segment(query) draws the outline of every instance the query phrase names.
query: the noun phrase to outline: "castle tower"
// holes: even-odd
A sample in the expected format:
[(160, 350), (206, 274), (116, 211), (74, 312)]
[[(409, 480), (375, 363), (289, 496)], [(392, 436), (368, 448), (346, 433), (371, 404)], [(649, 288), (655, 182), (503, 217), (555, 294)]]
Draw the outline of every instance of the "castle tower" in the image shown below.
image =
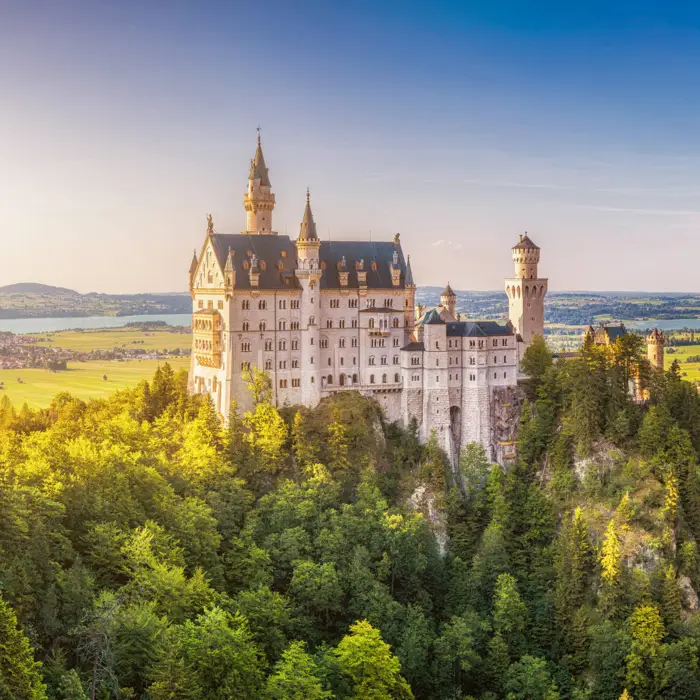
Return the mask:
[(417, 319), (415, 315), (415, 300), (416, 286), (413, 277), (409, 255), (407, 259), (405, 276), (404, 305), (404, 342), (407, 343), (412, 335), (415, 323)]
[(540, 258), (540, 249), (525, 233), (511, 250), (515, 269), (514, 277), (505, 280), (505, 288), (509, 301), (509, 318), (517, 333), (521, 336), (526, 347), (530, 344), (536, 335), (544, 335), (544, 299), (548, 286), (548, 279), (538, 277), (538, 265)]
[(320, 278), (321, 280), (320, 251), (321, 242), (318, 237), (310, 205), (310, 196), (307, 188), (305, 210), (296, 244), (298, 265), (296, 271), (296, 276), (302, 287), (301, 310), (301, 326), (306, 332), (301, 333), (302, 403), (308, 406), (315, 406), (320, 400), (321, 384), (319, 343), (320, 339), (319, 328), (321, 309)]
[(455, 312), (456, 308), (456, 302), (457, 298), (449, 283), (447, 285), (441, 294), (440, 299), (440, 305), (446, 309), (452, 317), (456, 318)]
[(251, 234), (276, 234), (272, 229), (272, 213), (275, 203), (275, 197), (271, 190), (271, 185), (261, 146), (260, 132), (258, 128), (257, 146), (254, 158), (251, 160), (247, 191), (244, 195), (243, 201), (247, 216), (247, 224), (246, 233)]
[(664, 367), (664, 354), (665, 338), (662, 331), (656, 328), (655, 327), (647, 338), (647, 355), (649, 363), (654, 370), (663, 371)]

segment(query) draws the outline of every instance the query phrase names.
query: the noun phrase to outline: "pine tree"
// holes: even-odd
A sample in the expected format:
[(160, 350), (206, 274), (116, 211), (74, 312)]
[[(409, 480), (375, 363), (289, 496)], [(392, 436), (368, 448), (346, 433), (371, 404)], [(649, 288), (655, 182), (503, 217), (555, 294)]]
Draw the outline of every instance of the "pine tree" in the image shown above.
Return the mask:
[(615, 527), (614, 521), (610, 519), (603, 543), (600, 561), (601, 567), (601, 578), (600, 603), (602, 611), (609, 617), (615, 617), (619, 612), (619, 602), (622, 584), (621, 580), (622, 570), (622, 546)]
[(15, 614), (6, 602), (0, 596), (0, 699), (5, 700), (46, 700), (46, 688), (42, 682), (40, 671), (42, 665), (34, 660), (33, 651), (27, 638), (18, 626)]
[(663, 618), (666, 626), (670, 626), (680, 620), (682, 611), (682, 606), (679, 588), (676, 581), (676, 572), (673, 565), (669, 564), (666, 568), (663, 584), (662, 593), (662, 608)]
[(272, 700), (325, 700), (332, 697), (330, 692), (324, 690), (318, 675), (318, 670), (311, 656), (306, 652), (304, 643), (299, 641), (293, 641), (283, 653), (281, 658), (274, 667), (267, 681), (267, 696)]

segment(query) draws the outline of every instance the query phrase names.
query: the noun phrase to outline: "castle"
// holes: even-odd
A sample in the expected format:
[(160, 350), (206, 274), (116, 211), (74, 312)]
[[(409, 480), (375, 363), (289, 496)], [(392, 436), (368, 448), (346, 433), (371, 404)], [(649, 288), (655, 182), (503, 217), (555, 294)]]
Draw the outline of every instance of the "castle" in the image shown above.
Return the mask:
[(490, 458), (503, 461), (512, 456), (518, 397), (519, 364), (525, 348), (544, 328), (544, 300), (548, 281), (538, 276), (540, 249), (524, 234), (513, 248), (514, 276), (505, 280), (510, 320), (504, 324), (491, 321), (467, 321), (456, 314), (456, 296), (448, 284), (436, 308), (415, 307), (415, 285), (409, 258), (404, 256), (398, 233), (391, 241), (320, 241), (314, 219), (308, 189), (299, 233), (295, 240), (272, 230), (275, 200), (259, 137), (242, 203), (246, 212), (246, 230), (238, 234), (216, 233), (211, 216), (199, 257), (195, 251), (190, 268), (190, 290), (193, 301), (193, 349), (189, 379), (191, 392), (208, 393), (224, 420), (234, 397), (242, 410), (249, 410), (252, 400), (244, 374), (252, 365), (269, 372), (276, 406), (301, 404), (313, 407), (323, 398), (339, 391), (355, 390), (377, 399), (389, 421), (417, 421), (423, 441), (435, 431), (442, 445), (453, 458), (468, 441), (480, 441)]

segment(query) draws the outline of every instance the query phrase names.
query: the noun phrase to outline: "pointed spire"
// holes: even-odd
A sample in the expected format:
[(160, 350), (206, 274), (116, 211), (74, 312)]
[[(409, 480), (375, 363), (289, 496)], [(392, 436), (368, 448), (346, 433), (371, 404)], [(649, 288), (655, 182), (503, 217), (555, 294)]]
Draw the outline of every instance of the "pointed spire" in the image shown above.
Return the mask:
[(190, 269), (189, 271), (191, 276), (196, 270), (198, 262), (196, 249), (194, 249), (193, 258), (191, 262)]
[(405, 286), (415, 286), (413, 278), (411, 266), (410, 261), (410, 254), (407, 259), (405, 278)]
[(310, 193), (307, 187), (306, 198), (306, 204), (302, 221), (298, 240), (318, 240), (318, 237), (314, 220), (310, 204)]
[(249, 179), (260, 179), (260, 185), (270, 187), (271, 185), (261, 146), (260, 128), (258, 126), (257, 146), (254, 158), (251, 162), (251, 166), (250, 170)]
[(447, 285), (441, 294), (441, 297), (454, 297), (456, 296), (449, 283), (449, 281)]
[(233, 270), (234, 269), (233, 262), (233, 252), (231, 248), (232, 247), (229, 247), (226, 264), (225, 265), (225, 271), (228, 272)]

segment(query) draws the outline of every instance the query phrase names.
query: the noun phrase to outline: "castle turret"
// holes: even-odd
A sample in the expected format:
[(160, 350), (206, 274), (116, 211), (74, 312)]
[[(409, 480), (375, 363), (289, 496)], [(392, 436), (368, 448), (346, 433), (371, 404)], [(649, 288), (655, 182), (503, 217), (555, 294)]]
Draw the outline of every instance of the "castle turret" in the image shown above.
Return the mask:
[(244, 196), (244, 205), (247, 215), (247, 226), (246, 233), (251, 234), (275, 234), (272, 230), (272, 214), (275, 204), (275, 197), (271, 190), (271, 185), (268, 168), (266, 166), (261, 145), (260, 133), (258, 129), (257, 147), (254, 157), (251, 161), (248, 182), (248, 189)]
[(648, 360), (653, 369), (660, 371), (663, 371), (664, 367), (664, 356), (665, 338), (663, 332), (656, 328), (655, 327), (647, 338), (647, 354)]
[(522, 338), (526, 346), (530, 344), (536, 335), (544, 335), (544, 299), (548, 286), (548, 279), (538, 277), (538, 265), (540, 258), (540, 249), (525, 233), (512, 249), (512, 255), (515, 271), (514, 277), (505, 280), (505, 287), (509, 302), (509, 318), (516, 331)]
[(447, 285), (441, 294), (440, 299), (440, 305), (446, 309), (452, 317), (455, 317), (456, 303), (457, 298), (449, 283)]
[(315, 405), (320, 399), (321, 383), (320, 379), (319, 326), (321, 307), (320, 281), (322, 273), (320, 263), (320, 243), (310, 204), (310, 195), (307, 188), (305, 209), (296, 244), (298, 265), (296, 271), (296, 276), (302, 288), (301, 309), (301, 325), (306, 332), (301, 334), (302, 402), (307, 405)]

